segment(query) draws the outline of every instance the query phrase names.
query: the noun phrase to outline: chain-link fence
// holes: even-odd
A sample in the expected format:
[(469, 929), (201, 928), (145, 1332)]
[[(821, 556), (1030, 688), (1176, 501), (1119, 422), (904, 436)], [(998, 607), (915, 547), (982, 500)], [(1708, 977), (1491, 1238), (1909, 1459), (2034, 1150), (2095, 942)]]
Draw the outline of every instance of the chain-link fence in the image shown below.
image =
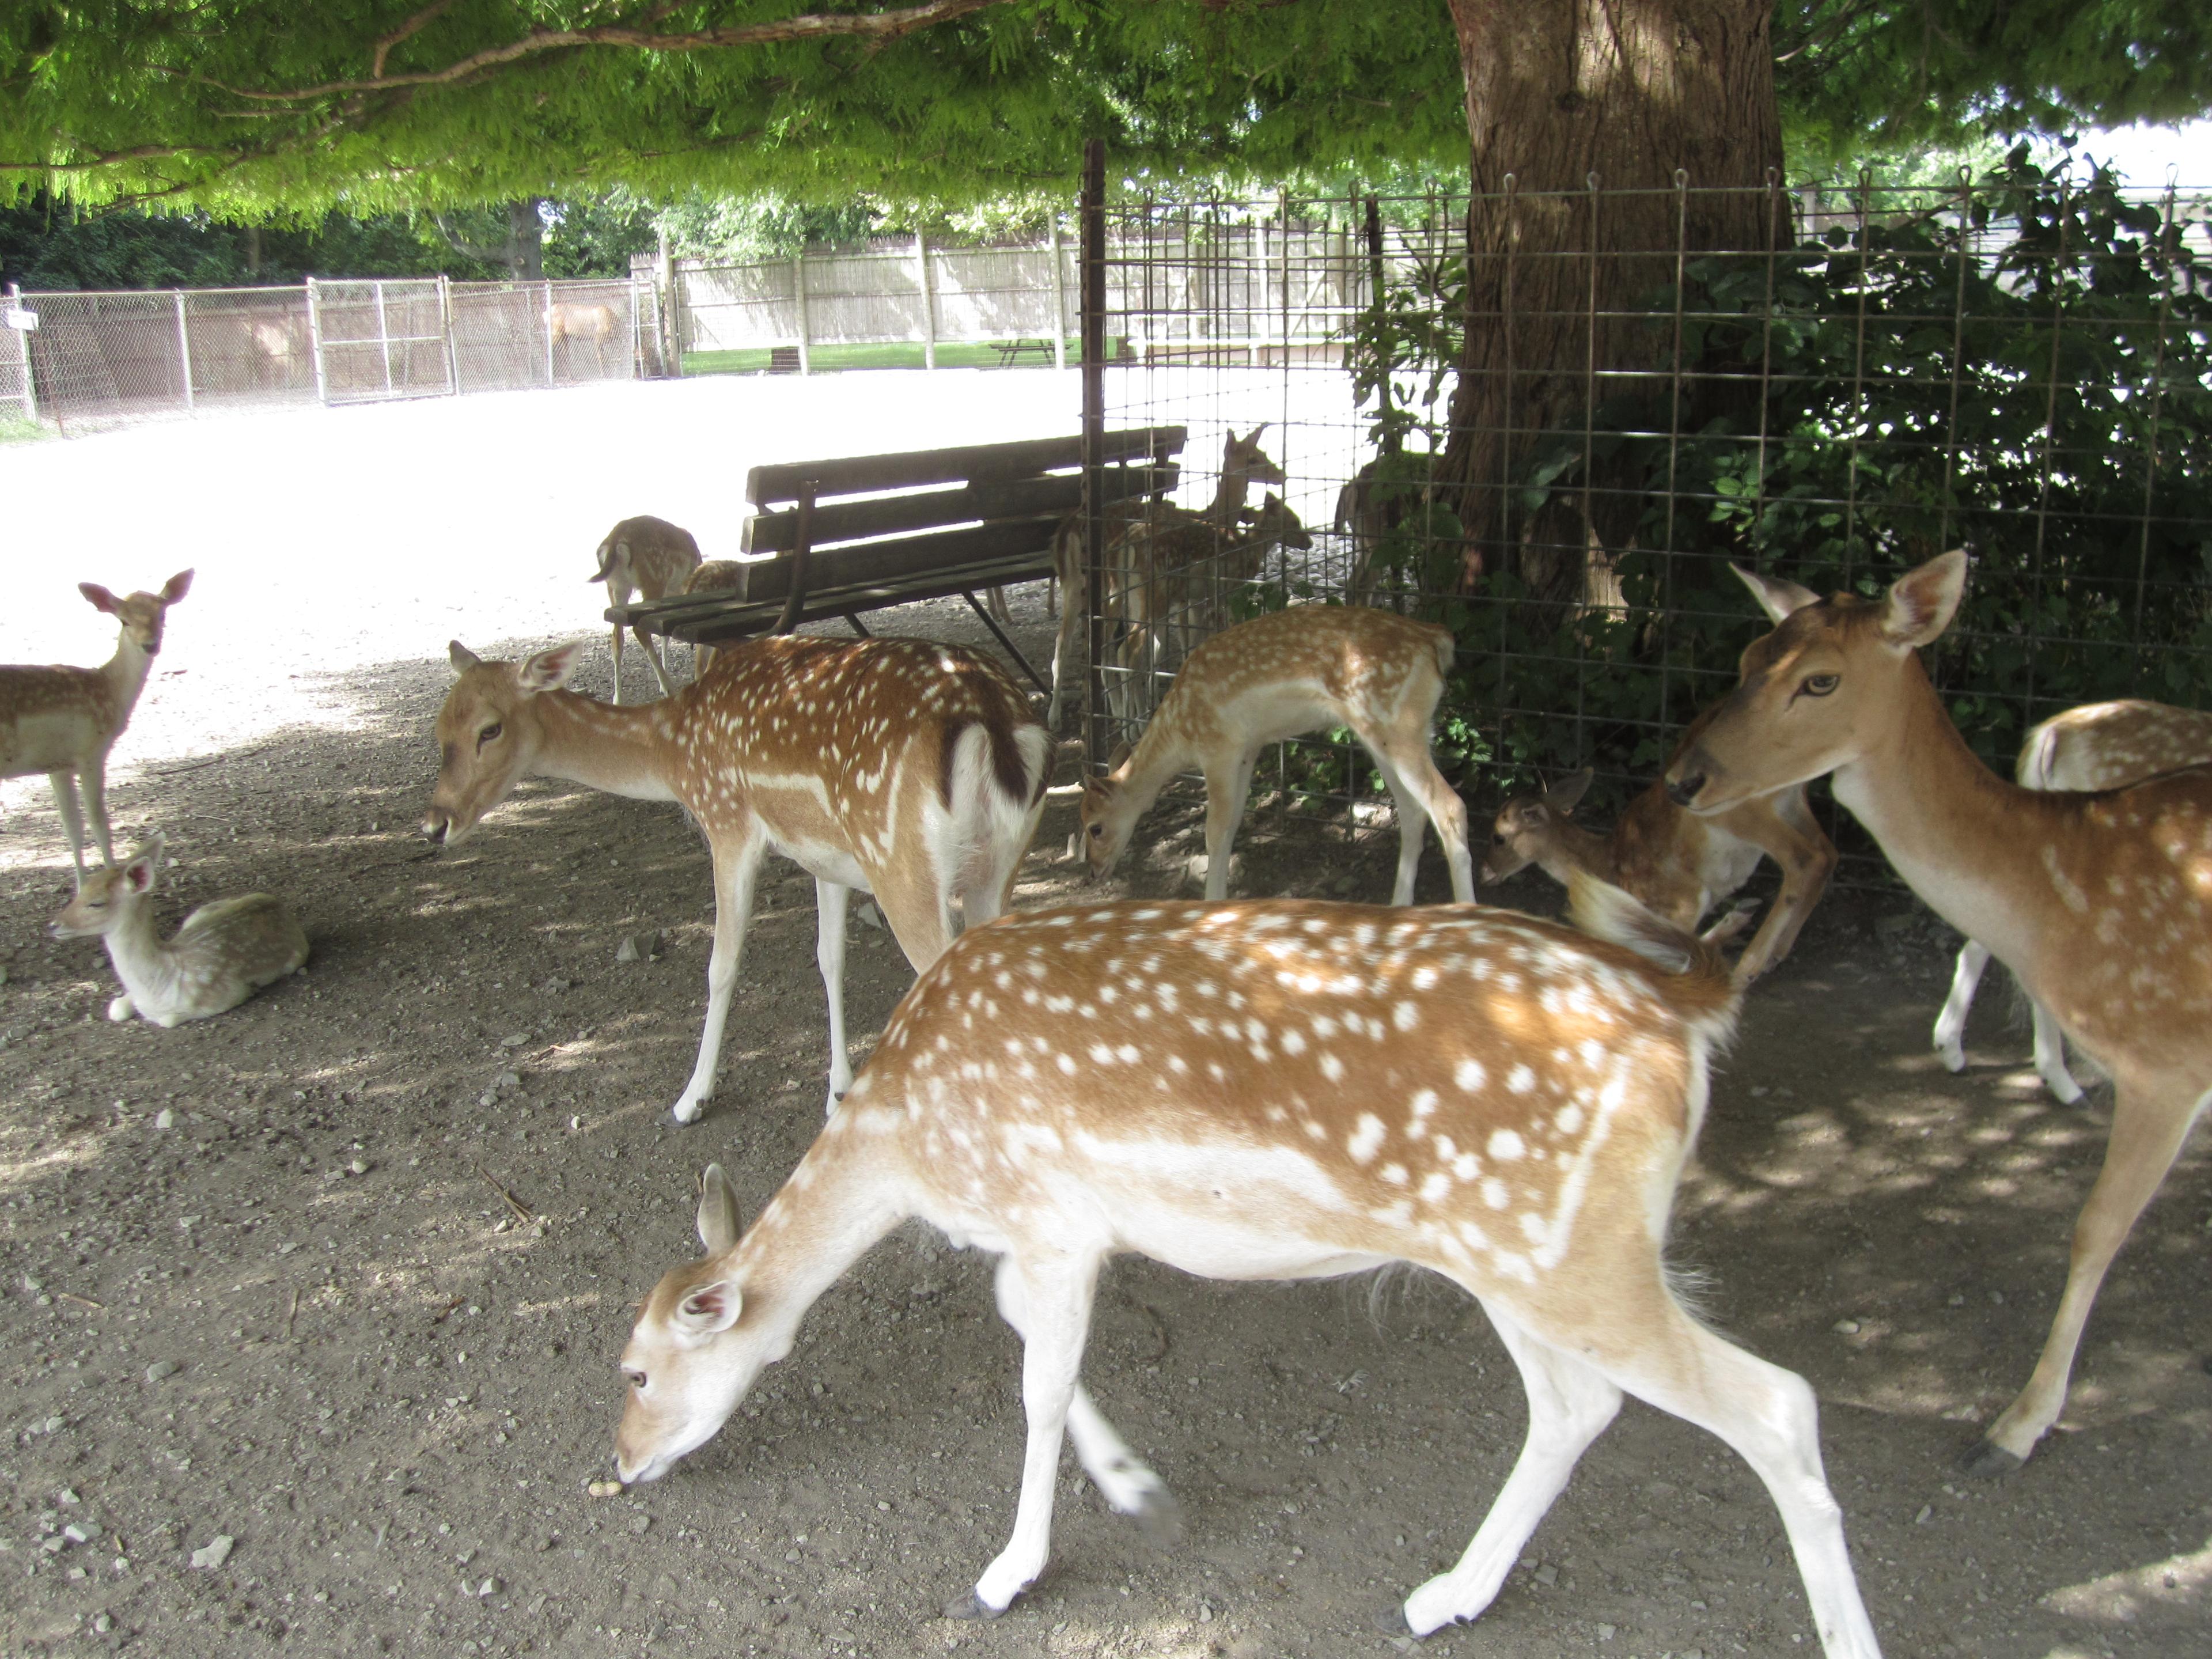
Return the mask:
[[(1249, 484), (1244, 520), (1278, 490), (1304, 523), (1288, 539), (1226, 531), (1201, 572), (1109, 568), (1102, 619), (1109, 645), (1086, 702), (1093, 763), (1140, 726), (1196, 641), (1266, 608), (1317, 601), (1381, 604), (1446, 623), (1460, 642), (1437, 742), (1479, 813), (1514, 788), (1588, 764), (1615, 799), (1656, 775), (1687, 720), (1733, 683), (1739, 651), (1768, 625), (1728, 569), (1731, 561), (1828, 590), (1875, 593), (1902, 568), (1956, 544), (1976, 557), (1966, 608), (1930, 664), (1969, 742), (2006, 774), (2025, 728), (2063, 706), (2122, 695), (2206, 707), (2212, 696), (2212, 203), (2178, 190), (2148, 194), (2022, 171), (1952, 188), (1711, 191), (1504, 192), (1498, 196), (1107, 205), (1104, 426), (1187, 425), (1182, 505), (1236, 514), (1219, 464), (1228, 434), (1252, 433), (1282, 482)], [(1325, 740), (1282, 746), (1260, 776), (1288, 809), (1363, 823), (1389, 797), (1356, 750)]]
[(665, 374), (659, 296), (649, 282), (626, 279), (521, 283), (456, 283), (436, 278), (319, 281), (296, 288), (13, 294), (0, 349), (0, 408), (68, 430), (222, 409), (322, 402), (331, 404), (653, 377)]

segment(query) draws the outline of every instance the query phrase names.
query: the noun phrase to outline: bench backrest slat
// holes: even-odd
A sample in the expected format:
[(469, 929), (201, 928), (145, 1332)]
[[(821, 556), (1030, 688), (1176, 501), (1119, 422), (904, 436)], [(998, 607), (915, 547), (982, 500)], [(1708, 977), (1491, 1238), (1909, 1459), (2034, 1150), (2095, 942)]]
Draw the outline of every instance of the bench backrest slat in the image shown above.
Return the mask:
[[(817, 550), (842, 543), (958, 524), (1047, 515), (1061, 519), (1081, 507), (1083, 480), (1079, 474), (1024, 477), (1006, 483), (978, 483), (959, 489), (834, 502), (815, 507), (810, 526), (811, 544)], [(752, 556), (787, 553), (797, 546), (799, 514), (794, 510), (756, 514), (744, 525), (742, 551)], [(1180, 479), (1179, 465), (1173, 464), (1111, 468), (1106, 473), (1104, 497), (1108, 501), (1174, 490)]]
[[(896, 453), (756, 466), (747, 473), (746, 496), (757, 511), (799, 500), (801, 489), (811, 481), (817, 498), (878, 492), (935, 484), (1012, 480), (1080, 466), (1082, 459), (1080, 435)], [(1109, 462), (1179, 453), (1188, 432), (1184, 427), (1133, 428), (1105, 434), (1105, 459)]]

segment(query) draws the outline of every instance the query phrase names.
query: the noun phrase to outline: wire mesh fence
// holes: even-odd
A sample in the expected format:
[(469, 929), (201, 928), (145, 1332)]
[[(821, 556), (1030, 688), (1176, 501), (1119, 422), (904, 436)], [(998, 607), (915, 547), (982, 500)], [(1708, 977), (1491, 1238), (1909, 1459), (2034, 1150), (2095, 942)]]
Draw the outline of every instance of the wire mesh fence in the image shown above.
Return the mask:
[[(1180, 505), (1242, 520), (1160, 566), (1136, 535), (1112, 538), (1098, 613), (1108, 644), (1088, 699), (1092, 759), (1136, 735), (1177, 666), (1198, 641), (1261, 610), (1312, 601), (1376, 603), (1445, 623), (1460, 641), (1437, 742), (1479, 812), (1542, 777), (1589, 765), (1614, 799), (1656, 776), (1689, 719), (1732, 684), (1740, 650), (1769, 625), (1728, 568), (1732, 562), (1828, 591), (1875, 594), (1900, 570), (1956, 544), (1975, 556), (1967, 606), (1929, 663), (1969, 743), (2007, 774), (2025, 729), (2063, 707), (2118, 696), (2203, 706), (2212, 681), (2212, 201), (2174, 189), (2149, 194), (2021, 169), (1952, 187), (1640, 191), (1506, 191), (1490, 197), (1109, 204), (1103, 335), (1123, 343), (1104, 373), (1106, 425), (1186, 424), (1190, 428)], [(1338, 737), (1279, 747), (1260, 781), (1288, 809), (1357, 825), (1388, 806), (1382, 780)], [(1261, 486), (1231, 504), (1212, 457), (1263, 424), (1260, 447), (1298, 525), (1261, 519)]]
[(318, 281), (294, 288), (22, 294), (11, 299), (9, 337), (0, 346), (0, 407), (70, 430), (220, 410), (316, 403), (334, 404), (649, 377), (666, 373), (658, 294), (650, 283), (628, 279), (523, 283), (456, 283), (433, 278)]

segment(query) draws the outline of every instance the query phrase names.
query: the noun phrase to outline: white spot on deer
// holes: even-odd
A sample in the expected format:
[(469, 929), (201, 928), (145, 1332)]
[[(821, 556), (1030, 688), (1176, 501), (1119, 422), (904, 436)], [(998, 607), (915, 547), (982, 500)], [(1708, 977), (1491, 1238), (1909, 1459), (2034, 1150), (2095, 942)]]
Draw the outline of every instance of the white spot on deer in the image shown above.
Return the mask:
[(1507, 1087), (1514, 1094), (1527, 1094), (1534, 1090), (1537, 1079), (1533, 1069), (1524, 1064), (1513, 1067), (1507, 1080)]
[(1470, 1057), (1461, 1060), (1455, 1067), (1455, 1082), (1463, 1091), (1474, 1092), (1482, 1089), (1486, 1081), (1486, 1070), (1480, 1060)]
[(1584, 1115), (1580, 1106), (1571, 1103), (1558, 1114), (1554, 1122), (1561, 1134), (1571, 1137), (1580, 1131), (1584, 1121)]
[(1501, 1128), (1492, 1133), (1487, 1145), (1487, 1153), (1494, 1161), (1509, 1162), (1518, 1160), (1524, 1156), (1527, 1149), (1524, 1142), (1519, 1133), (1509, 1128)]
[(1355, 1132), (1347, 1143), (1347, 1151), (1355, 1164), (1364, 1165), (1371, 1161), (1379, 1150), (1387, 1134), (1386, 1126), (1379, 1117), (1370, 1113), (1362, 1113), (1358, 1120)]
[(1486, 1206), (1493, 1210), (1504, 1210), (1510, 1201), (1510, 1193), (1504, 1183), (1494, 1176), (1484, 1181), (1481, 1189), (1483, 1199)]
[(1077, 1063), (1073, 1056), (1062, 1052), (1057, 1057), (1057, 1064), (1062, 1073), (1072, 1076), (1075, 1074), (1078, 1069)]
[(1459, 1154), (1451, 1160), (1451, 1170), (1455, 1178), (1462, 1182), (1472, 1182), (1480, 1171), (1480, 1163), (1476, 1154), (1470, 1152)]
[(1419, 1193), (1424, 1201), (1432, 1203), (1441, 1200), (1449, 1191), (1453, 1184), (1452, 1176), (1440, 1170), (1432, 1173), (1424, 1179)]
[(1399, 1002), (1394, 1013), (1393, 1023), (1400, 1031), (1411, 1031), (1419, 1021), (1419, 1012), (1416, 1005), (1409, 1000)]
[(1393, 1163), (1384, 1166), (1380, 1172), (1380, 1178), (1388, 1184), (1404, 1185), (1408, 1178), (1408, 1172), (1403, 1164)]
[(1280, 1035), (1280, 1045), (1285, 1054), (1295, 1056), (1303, 1054), (1307, 1047), (1306, 1038), (1294, 1029), (1288, 1029)]
[(1333, 1083), (1342, 1079), (1345, 1069), (1342, 1063), (1334, 1054), (1324, 1054), (1320, 1057), (1319, 1066), (1324, 1077)]

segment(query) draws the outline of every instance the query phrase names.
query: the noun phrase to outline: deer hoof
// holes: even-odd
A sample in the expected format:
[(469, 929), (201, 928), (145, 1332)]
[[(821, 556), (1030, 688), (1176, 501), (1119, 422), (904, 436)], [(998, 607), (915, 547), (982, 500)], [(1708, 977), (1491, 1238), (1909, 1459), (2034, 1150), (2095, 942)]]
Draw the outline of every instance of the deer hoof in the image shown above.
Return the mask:
[(1182, 1533), (1182, 1520), (1179, 1503), (1164, 1485), (1157, 1485), (1141, 1492), (1127, 1514), (1138, 1524), (1147, 1541), (1157, 1547), (1170, 1547), (1179, 1542)]
[(949, 1620), (969, 1621), (994, 1621), (1001, 1616), (1006, 1609), (991, 1607), (981, 1602), (972, 1589), (945, 1603), (940, 1616)]
[(1370, 1624), (1378, 1633), (1387, 1638), (1401, 1641), (1418, 1641), (1406, 1617), (1402, 1603), (1395, 1603), (1370, 1615)]
[(680, 1101), (672, 1108), (672, 1116), (678, 1124), (688, 1125), (696, 1121), (702, 1113), (705, 1102), (702, 1100)]
[(2010, 1474), (2021, 1468), (2025, 1459), (1984, 1437), (1967, 1449), (1958, 1460), (1960, 1468), (1968, 1474), (1978, 1479), (1990, 1479)]

